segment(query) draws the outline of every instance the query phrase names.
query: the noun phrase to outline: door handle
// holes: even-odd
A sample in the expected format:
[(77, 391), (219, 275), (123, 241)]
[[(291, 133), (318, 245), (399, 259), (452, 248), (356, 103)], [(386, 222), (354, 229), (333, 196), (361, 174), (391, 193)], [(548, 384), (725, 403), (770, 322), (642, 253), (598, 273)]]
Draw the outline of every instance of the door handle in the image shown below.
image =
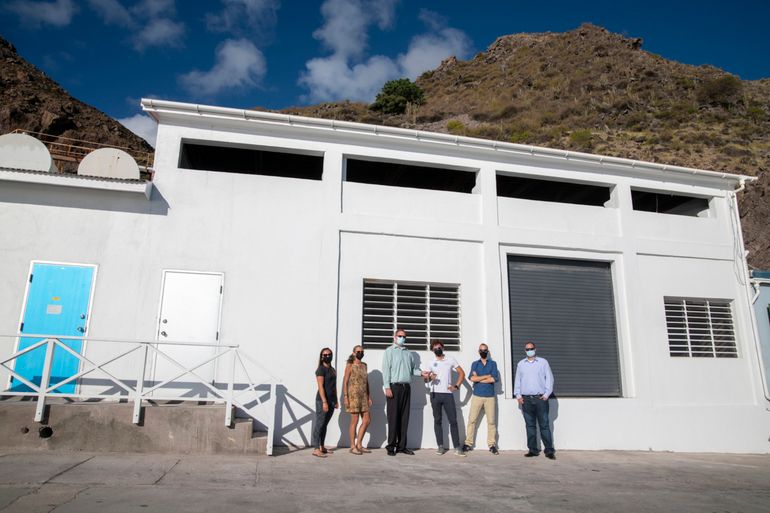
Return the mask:
[(161, 335), (165, 337), (167, 337), (167, 333), (165, 331), (161, 331)]

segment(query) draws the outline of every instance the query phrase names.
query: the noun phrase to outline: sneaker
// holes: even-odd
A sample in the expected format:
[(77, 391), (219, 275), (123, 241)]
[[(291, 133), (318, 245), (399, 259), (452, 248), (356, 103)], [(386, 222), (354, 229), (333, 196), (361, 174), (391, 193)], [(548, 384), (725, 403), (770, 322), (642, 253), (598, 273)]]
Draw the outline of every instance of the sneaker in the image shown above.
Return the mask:
[(462, 448), (459, 448), (455, 449), (455, 454), (456, 456), (465, 457), (467, 456), (465, 452)]
[(473, 448), (466, 444), (465, 443), (462, 447), (462, 451), (464, 452), (468, 452), (472, 450), (472, 449)]
[(499, 455), (499, 452), (496, 446), (490, 446), (488, 451), (494, 455)]
[(556, 458), (554, 453), (548, 453), (547, 455), (546, 453), (546, 458), (553, 460), (557, 459)]
[(449, 451), (448, 450), (442, 446), (439, 446), (436, 451), (436, 454), (441, 455), (442, 455)]

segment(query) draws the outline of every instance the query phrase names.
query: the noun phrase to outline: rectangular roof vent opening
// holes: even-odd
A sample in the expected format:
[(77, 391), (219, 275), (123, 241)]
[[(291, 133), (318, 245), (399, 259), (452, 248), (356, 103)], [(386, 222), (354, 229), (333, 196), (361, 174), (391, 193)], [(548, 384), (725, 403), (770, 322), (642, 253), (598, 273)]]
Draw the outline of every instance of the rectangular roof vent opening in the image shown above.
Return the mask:
[(284, 152), (279, 150), (268, 150), (261, 148), (250, 148), (199, 144), (182, 141), (179, 163), (179, 167), (185, 169), (270, 176), (317, 180), (321, 180), (323, 171), (323, 156)]
[(590, 184), (540, 179), (497, 173), (496, 180), (498, 197), (502, 197), (540, 201), (597, 206), (611, 206), (612, 186), (601, 184)]
[(696, 217), (709, 217), (710, 203), (708, 199), (704, 198), (670, 193), (639, 190), (631, 188), (633, 210)]
[(346, 181), (369, 184), (455, 192), (471, 194), (476, 184), (476, 173), (470, 171), (414, 165), (401, 162), (386, 162), (372, 161), (348, 158), (346, 165)]

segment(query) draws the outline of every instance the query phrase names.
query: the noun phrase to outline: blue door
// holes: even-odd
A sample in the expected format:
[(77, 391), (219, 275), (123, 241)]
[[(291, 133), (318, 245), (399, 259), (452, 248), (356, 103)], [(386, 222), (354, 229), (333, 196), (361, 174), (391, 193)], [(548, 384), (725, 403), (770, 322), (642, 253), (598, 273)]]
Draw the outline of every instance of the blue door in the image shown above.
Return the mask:
[[(85, 333), (94, 269), (89, 266), (35, 263), (32, 270), (23, 321), (20, 329), (21, 333), (61, 336), (85, 337)], [(40, 385), (46, 350), (45, 344), (17, 358), (14, 370), (30, 382)], [(50, 385), (60, 382), (78, 373), (80, 360), (59, 346), (55, 347), (52, 360)], [(22, 350), (42, 340), (42, 338), (21, 337), (18, 349)], [(81, 353), (83, 340), (61, 340), (76, 353)], [(60, 393), (75, 393), (75, 379), (54, 391)], [(12, 381), (11, 387), (12, 391), (31, 391), (19, 379)]]

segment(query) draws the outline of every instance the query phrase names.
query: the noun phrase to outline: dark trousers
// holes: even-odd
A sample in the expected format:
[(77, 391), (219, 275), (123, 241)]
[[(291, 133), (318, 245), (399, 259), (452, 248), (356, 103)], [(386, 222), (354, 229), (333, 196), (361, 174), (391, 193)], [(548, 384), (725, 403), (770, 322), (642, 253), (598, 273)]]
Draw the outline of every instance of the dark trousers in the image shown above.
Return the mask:
[(522, 406), (522, 410), (526, 425), (527, 439), (527, 445), (530, 452), (537, 454), (541, 451), (537, 439), (537, 426), (539, 423), (540, 434), (546, 454), (555, 454), (549, 420), (549, 402), (543, 400), (536, 396), (524, 396), (524, 402)]
[(410, 411), (410, 402), (411, 390), (409, 384), (392, 384), (391, 389), (393, 397), (387, 398), (388, 443), (386, 448), (390, 450), (402, 450), (406, 448), (408, 427)]
[(442, 413), (445, 412), (449, 422), (451, 437), (454, 448), (459, 448), (459, 434), (454, 396), (452, 393), (431, 393), (431, 403), (434, 421), (434, 429), (437, 445), (444, 448), (443, 438)]
[(334, 412), (334, 404), (330, 404), (327, 412), (323, 412), (323, 405), (322, 401), (316, 401), (315, 420), (312, 436), (312, 443), (314, 448), (320, 448), (324, 447), (328, 424)]

